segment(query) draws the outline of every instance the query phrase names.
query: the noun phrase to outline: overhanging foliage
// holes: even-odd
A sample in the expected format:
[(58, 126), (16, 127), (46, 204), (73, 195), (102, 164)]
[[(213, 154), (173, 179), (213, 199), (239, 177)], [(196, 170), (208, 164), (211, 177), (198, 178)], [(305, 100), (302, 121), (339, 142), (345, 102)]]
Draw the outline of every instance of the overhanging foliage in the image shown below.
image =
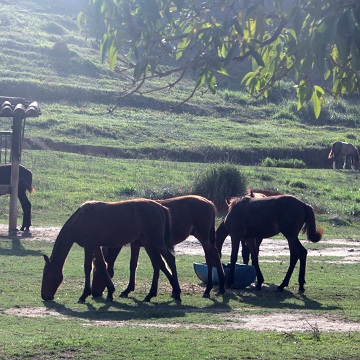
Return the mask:
[(198, 89), (205, 86), (214, 94), (221, 77), (233, 76), (246, 59), (251, 59), (253, 69), (240, 79), (251, 95), (266, 97), (270, 88), (280, 79), (291, 78), (297, 90), (298, 108), (312, 100), (316, 117), (320, 114), (326, 92), (334, 97), (359, 92), (360, 62), (360, 2), (356, 0), (295, 0), (291, 2), (280, 0), (267, 1), (261, 0), (217, 0), (200, 2), (196, 0), (89, 0), (88, 9), (79, 15), (78, 22), (81, 27), (88, 26), (94, 28), (101, 36), (101, 57), (108, 61), (110, 68), (116, 69), (129, 80), (129, 87), (123, 90), (117, 100), (133, 93), (142, 93), (143, 84), (155, 78), (169, 78), (169, 82), (150, 91), (173, 87), (188, 74), (196, 78), (194, 88), (189, 90), (189, 100)]

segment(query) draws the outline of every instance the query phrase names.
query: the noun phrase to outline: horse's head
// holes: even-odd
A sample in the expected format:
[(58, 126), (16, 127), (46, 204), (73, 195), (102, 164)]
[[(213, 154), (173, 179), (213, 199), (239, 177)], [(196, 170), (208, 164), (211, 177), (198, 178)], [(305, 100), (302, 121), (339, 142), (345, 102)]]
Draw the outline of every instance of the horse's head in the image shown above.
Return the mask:
[(47, 255), (44, 255), (45, 265), (43, 272), (42, 284), (41, 289), (41, 296), (43, 300), (53, 300), (56, 292), (63, 279), (62, 268), (55, 267)]

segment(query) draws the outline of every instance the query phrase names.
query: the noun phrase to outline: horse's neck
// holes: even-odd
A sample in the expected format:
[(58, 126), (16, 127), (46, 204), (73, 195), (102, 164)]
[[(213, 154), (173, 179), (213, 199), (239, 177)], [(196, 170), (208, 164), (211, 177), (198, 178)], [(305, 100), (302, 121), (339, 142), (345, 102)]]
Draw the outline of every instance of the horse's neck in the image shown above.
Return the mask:
[(54, 244), (53, 250), (50, 258), (52, 263), (57, 265), (60, 267), (62, 267), (71, 248), (74, 242), (70, 232), (63, 229), (65, 228), (62, 228)]

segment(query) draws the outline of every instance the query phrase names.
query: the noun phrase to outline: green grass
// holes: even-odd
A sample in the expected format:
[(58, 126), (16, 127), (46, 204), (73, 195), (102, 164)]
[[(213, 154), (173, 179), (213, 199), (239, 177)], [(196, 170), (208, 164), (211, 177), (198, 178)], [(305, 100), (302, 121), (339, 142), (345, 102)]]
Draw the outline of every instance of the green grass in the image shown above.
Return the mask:
[[(67, 153), (46, 151), (25, 151), (23, 155), (23, 164), (33, 170), (35, 193), (29, 195), (33, 206), (33, 226), (62, 226), (79, 205), (88, 200), (116, 201), (128, 198), (143, 197), (157, 199), (191, 193), (196, 179), (213, 166), (212, 164), (132, 159), (118, 159), (79, 155)], [(317, 223), (325, 227), (325, 237), (349, 238), (360, 238), (360, 229), (358, 223), (360, 203), (359, 174), (351, 171), (334, 171), (330, 169), (297, 169), (236, 166), (246, 178), (249, 188), (277, 190), (283, 193), (293, 194), (313, 206), (316, 212)], [(9, 196), (1, 196), (0, 201), (1, 207), (0, 222), (6, 224), (8, 220)]]
[[(64, 280), (57, 292), (54, 302), (42, 302), (40, 296), (40, 284), (44, 262), (41, 253), (51, 253), (52, 244), (47, 242), (1, 239), (0, 244), (0, 255), (2, 264), (0, 293), (2, 301), (0, 308), (2, 346), (0, 348), (0, 358), (29, 358), (46, 359), (69, 358), (84, 359), (95, 356), (100, 359), (190, 358), (215, 359), (309, 359), (357, 359), (359, 350), (359, 332), (318, 332), (303, 320), (306, 313), (347, 321), (360, 322), (360, 314), (357, 306), (360, 280), (356, 264), (331, 263), (328, 259), (308, 257), (306, 295), (301, 296), (296, 293), (296, 269), (288, 289), (281, 293), (274, 292), (273, 284), (278, 284), (284, 275), (288, 260), (280, 257), (268, 263), (265, 257), (261, 263), (266, 286), (261, 293), (250, 288), (242, 290), (229, 290), (224, 297), (201, 298), (203, 287), (193, 272), (192, 263), (203, 260), (201, 256), (178, 256), (177, 261), (180, 283), (183, 289), (181, 306), (170, 301), (170, 289), (165, 277), (161, 276), (158, 296), (149, 303), (141, 302), (149, 288), (151, 266), (145, 252), (141, 252), (135, 292), (127, 299), (114, 298), (113, 303), (107, 303), (102, 299), (88, 298), (85, 305), (75, 303), (83, 290), (83, 249), (73, 245), (64, 267)], [(261, 332), (231, 329), (230, 325), (243, 316), (286, 312), (297, 313), (304, 331)], [(114, 279), (117, 293), (125, 287), (128, 275), (129, 248), (125, 247), (116, 262)], [(10, 309), (38, 316), (26, 317), (8, 313)]]

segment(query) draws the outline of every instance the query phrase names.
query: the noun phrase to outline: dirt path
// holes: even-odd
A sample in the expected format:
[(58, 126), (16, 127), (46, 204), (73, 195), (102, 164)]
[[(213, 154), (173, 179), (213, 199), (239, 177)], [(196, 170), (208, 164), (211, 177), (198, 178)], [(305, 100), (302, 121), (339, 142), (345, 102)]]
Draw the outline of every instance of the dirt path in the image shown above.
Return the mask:
[[(284, 332), (301, 331), (310, 331), (315, 335), (321, 331), (336, 331), (341, 332), (360, 331), (360, 323), (354, 323), (346, 322), (334, 316), (316, 315), (304, 312), (288, 312), (278, 313), (268, 314), (251, 314), (247, 315), (227, 314), (219, 314), (220, 318), (227, 321), (223, 325), (179, 323), (174, 322), (170, 324), (160, 323), (150, 323), (127, 321), (105, 321), (99, 320), (90, 322), (84, 321), (83, 326), (102, 326), (121, 327), (125, 326), (138, 327), (163, 327), (171, 328), (175, 327), (224, 330), (229, 329), (242, 329), (263, 331), (267, 330)], [(320, 242), (327, 244), (325, 248), (309, 251), (307, 256), (314, 257), (331, 256), (335, 258), (334, 262), (360, 263), (360, 239), (324, 239)], [(47, 241), (54, 242), (60, 230), (58, 227), (32, 227), (30, 233), (26, 234), (19, 232), (9, 238), (7, 226), (0, 224), (0, 238), (24, 239), (32, 241)], [(60, 313), (45, 307), (25, 307), (9, 309), (1, 312), (5, 314), (29, 317), (55, 316), (65, 320), (70, 317), (65, 313)], [(265, 239), (262, 244), (260, 256), (273, 256), (288, 255), (289, 252), (286, 241), (277, 239)], [(176, 247), (176, 254), (203, 255), (202, 247), (196, 239), (192, 236)], [(229, 255), (231, 250), (230, 240), (226, 240), (223, 249), (223, 255)]]

